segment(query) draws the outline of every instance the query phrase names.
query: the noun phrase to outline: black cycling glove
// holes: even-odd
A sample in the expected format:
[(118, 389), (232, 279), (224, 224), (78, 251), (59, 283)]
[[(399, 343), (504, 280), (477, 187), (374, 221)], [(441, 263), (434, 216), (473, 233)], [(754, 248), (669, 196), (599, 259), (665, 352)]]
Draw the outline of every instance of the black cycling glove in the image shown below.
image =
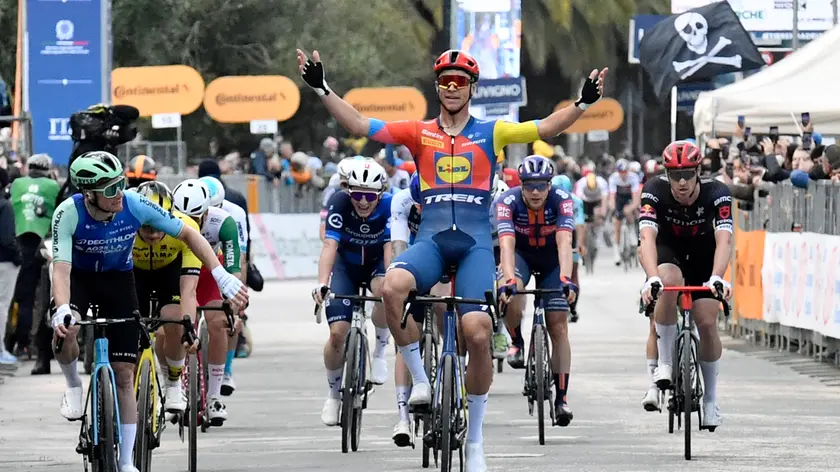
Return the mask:
[(575, 106), (582, 110), (586, 110), (591, 105), (598, 101), (601, 97), (601, 93), (599, 88), (600, 80), (597, 75), (595, 79), (587, 78), (584, 82), (581, 89), (580, 96), (575, 102)]
[(320, 96), (324, 96), (328, 95), (332, 92), (325, 79), (325, 71), (322, 62), (314, 62), (308, 58), (300, 77)]

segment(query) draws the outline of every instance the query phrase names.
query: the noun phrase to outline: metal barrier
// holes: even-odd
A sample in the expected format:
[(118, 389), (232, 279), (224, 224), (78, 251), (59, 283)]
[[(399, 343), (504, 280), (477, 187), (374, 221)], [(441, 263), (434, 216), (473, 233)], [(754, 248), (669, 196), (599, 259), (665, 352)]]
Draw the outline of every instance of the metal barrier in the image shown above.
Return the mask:
[[(738, 251), (742, 250), (744, 241), (750, 237), (747, 232), (766, 230), (765, 234), (803, 232), (840, 236), (840, 185), (827, 180), (810, 182), (807, 190), (796, 187), (787, 182), (767, 187), (769, 194), (766, 198), (757, 198), (750, 209), (746, 211), (744, 202), (738, 202), (735, 221), (737, 227), (731, 265), (731, 281), (736, 292), (732, 320), (721, 320), (721, 328), (730, 333), (733, 337), (740, 338), (783, 352), (792, 352), (811, 357), (820, 362), (829, 361), (840, 367), (840, 336), (828, 337), (819, 332), (766, 321), (767, 295), (775, 289), (765, 290), (763, 284), (758, 286), (763, 294), (759, 301), (765, 314), (759, 319), (743, 317), (743, 313), (752, 307), (738, 306), (739, 292), (748, 284), (752, 286), (748, 289), (756, 292), (755, 281), (744, 282), (746, 278), (756, 278), (755, 262), (746, 261), (747, 267), (740, 267)], [(757, 276), (761, 282), (767, 252), (764, 253)], [(816, 298), (824, 295), (815, 291), (801, 294), (802, 299), (809, 293)], [(803, 286), (790, 287), (796, 294), (804, 290)], [(788, 280), (783, 278), (780, 283), (789, 284)], [(829, 278), (821, 284), (833, 283)], [(803, 264), (803, 259), (793, 262)], [(810, 316), (817, 316), (816, 312)]]
[(173, 169), (175, 173), (181, 174), (185, 171), (187, 164), (187, 150), (186, 143), (182, 141), (132, 141), (118, 147), (118, 156), (123, 162), (127, 162), (136, 155), (141, 154), (153, 157), (157, 164), (158, 168), (169, 167)]
[[(289, 186), (283, 183), (276, 187), (262, 176), (246, 175), (231, 175), (221, 177), (227, 186), (240, 192), (248, 199), (250, 213), (319, 213), (321, 208), (322, 191), (306, 186), (300, 188), (296, 185)], [(159, 176), (159, 180), (164, 182), (172, 189), (183, 180), (195, 177), (187, 175), (168, 175)]]

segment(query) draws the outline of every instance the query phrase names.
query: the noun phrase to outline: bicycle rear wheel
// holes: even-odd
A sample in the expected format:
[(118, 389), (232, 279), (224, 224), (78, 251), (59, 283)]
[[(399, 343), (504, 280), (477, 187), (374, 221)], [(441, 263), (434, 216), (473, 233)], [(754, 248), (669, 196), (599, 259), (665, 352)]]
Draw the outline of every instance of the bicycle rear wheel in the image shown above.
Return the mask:
[(366, 407), (367, 387), (367, 339), (359, 333), (358, 337), (359, 343), (357, 362), (358, 362), (358, 376), (355, 384), (355, 390), (353, 412), (353, 420), (351, 442), (351, 451), (356, 452), (359, 446), (362, 423), (363, 412)]
[(445, 357), (443, 367), (442, 395), (440, 407), (440, 440), (441, 458), (440, 463), (442, 472), (450, 472), (452, 467), (453, 447), (456, 443), (455, 439), (456, 429), (453, 424), (457, 417), (455, 399), (456, 395), (455, 386), (455, 372), (454, 357), (450, 355)]
[[(434, 386), (437, 366), (438, 362), (437, 343), (432, 334), (425, 334), (423, 340), (424, 346), (423, 350), (424, 368), (426, 375), (430, 382), (430, 385)], [(422, 468), (429, 468), (429, 462), (431, 449), (427, 444), (425, 440), (432, 428), (432, 413), (428, 410), (421, 415), (423, 424), (422, 459)], [(433, 392), (431, 397), (434, 398)]]
[(681, 337), (680, 360), (681, 381), (680, 382), (682, 390), (681, 395), (684, 433), (685, 437), (685, 460), (691, 460), (691, 417), (693, 401), (693, 386), (691, 380), (691, 370), (692, 366), (691, 353), (691, 335), (689, 331), (684, 331)]
[(118, 451), (117, 430), (115, 406), (114, 387), (112, 383), (109, 370), (101, 367), (98, 371), (97, 394), (97, 426), (99, 441), (95, 455), (100, 465), (99, 472), (118, 472)]
[(197, 354), (188, 355), (189, 358), (187, 366), (188, 373), (187, 378), (188, 405), (185, 413), (188, 426), (188, 472), (197, 472), (197, 436), (199, 413), (199, 403), (198, 399), (200, 382), (199, 377), (200, 373), (198, 363)]
[(345, 350), (345, 368), (343, 380), (344, 384), (342, 391), (341, 416), (340, 420), (342, 431), (342, 452), (347, 453), (350, 448), (351, 439), (353, 428), (353, 407), (355, 396), (355, 388), (357, 384), (357, 371), (358, 361), (357, 359), (359, 338), (356, 330), (351, 329), (348, 334)]
[(534, 397), (537, 404), (538, 433), (539, 445), (545, 445), (545, 426), (544, 422), (545, 416), (544, 408), (546, 385), (547, 346), (545, 344), (545, 334), (542, 324), (535, 324), (532, 334), (532, 343), (534, 352), (535, 376), (533, 384), (536, 391)]
[(134, 464), (140, 472), (150, 472), (151, 468), (151, 445), (155, 432), (152, 430), (153, 418), (155, 414), (153, 407), (152, 395), (154, 395), (152, 382), (150, 377), (151, 373), (151, 366), (149, 361), (143, 361), (139, 368), (139, 381), (137, 393), (138, 417), (136, 439), (134, 451)]

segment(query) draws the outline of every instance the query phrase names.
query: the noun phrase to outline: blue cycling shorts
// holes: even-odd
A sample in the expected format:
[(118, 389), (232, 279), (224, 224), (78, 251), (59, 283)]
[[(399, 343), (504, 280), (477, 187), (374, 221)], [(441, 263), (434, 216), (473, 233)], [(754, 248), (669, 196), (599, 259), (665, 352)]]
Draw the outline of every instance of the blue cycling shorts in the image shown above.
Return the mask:
[[(414, 244), (396, 258), (388, 269), (402, 268), (414, 275), (417, 293), (428, 293), (441, 279), (448, 267), (456, 265), (455, 284), (455, 295), (460, 297), (484, 300), (486, 290), (493, 290), (495, 267), (492, 245), (489, 237), (479, 243), (471, 236), (460, 230), (447, 230), (428, 237), (418, 238)], [(462, 314), (478, 311), (489, 313), (487, 305), (462, 304), (457, 307), (458, 314)]]
[[(369, 283), (377, 277), (383, 277), (385, 272), (382, 259), (365, 265), (350, 264), (338, 253), (334, 263), (330, 283), (330, 292), (339, 295), (357, 295), (362, 283)], [(324, 303), (328, 324), (340, 321), (351, 322), (354, 304), (349, 300), (328, 300)]]
[[(522, 280), (523, 286), (527, 286), (534, 271), (539, 273), (535, 278), (537, 288), (542, 289), (558, 289), (562, 288), (562, 284), (560, 280), (560, 271), (559, 262), (556, 256), (550, 257), (551, 261), (546, 261), (529, 254), (523, 254), (518, 251), (515, 254), (515, 274), (518, 279)], [(568, 301), (563, 293), (552, 293), (543, 295), (542, 299), (546, 312), (565, 311), (570, 311)], [(500, 281), (502, 277), (501, 268), (498, 275)]]

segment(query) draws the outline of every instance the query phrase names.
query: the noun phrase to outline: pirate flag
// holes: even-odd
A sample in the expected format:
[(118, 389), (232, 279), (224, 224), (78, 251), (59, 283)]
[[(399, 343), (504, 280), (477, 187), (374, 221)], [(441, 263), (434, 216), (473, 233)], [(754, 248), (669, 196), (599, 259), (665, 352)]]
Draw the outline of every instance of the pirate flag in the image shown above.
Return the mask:
[(713, 77), (720, 74), (756, 69), (765, 65), (764, 60), (728, 2), (721, 1), (665, 18), (645, 33), (640, 43), (640, 62), (649, 75), (658, 98), (664, 101), (673, 86), (681, 82), (688, 82)]

